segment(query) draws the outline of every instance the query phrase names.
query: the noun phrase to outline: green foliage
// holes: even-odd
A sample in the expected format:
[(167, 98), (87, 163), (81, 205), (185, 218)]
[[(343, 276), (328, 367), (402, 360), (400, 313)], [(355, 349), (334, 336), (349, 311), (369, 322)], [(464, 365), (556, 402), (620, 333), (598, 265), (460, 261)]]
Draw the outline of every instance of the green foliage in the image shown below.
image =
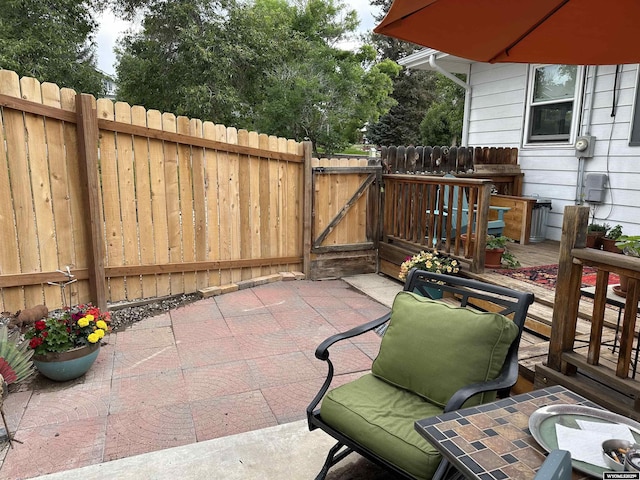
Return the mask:
[(615, 245), (619, 248), (622, 249), (624, 254), (629, 256), (640, 257), (640, 235), (631, 235), (633, 236), (625, 235), (621, 235)]
[(0, 371), (5, 382), (9, 384), (16, 382), (20, 382), (28, 378), (35, 372), (31, 358), (34, 352), (28, 349), (28, 343), (21, 338), (21, 334), (17, 329), (10, 332), (8, 326), (4, 324), (0, 326), (0, 356), (4, 361), (4, 365), (0, 366)]
[(20, 76), (31, 76), (42, 82), (53, 82), (62, 87), (73, 88), (77, 91), (97, 95), (103, 95), (102, 74), (95, 69), (95, 47), (92, 36), (97, 26), (93, 16), (100, 7), (98, 0), (5, 0), (0, 11), (0, 68), (14, 70)]
[(622, 225), (617, 224), (619, 225), (617, 225), (606, 232), (605, 237), (606, 238), (613, 240), (618, 240), (622, 235)]
[(462, 133), (464, 98), (464, 89), (450, 80), (440, 75), (436, 82), (436, 87), (437, 95), (436, 99), (431, 105), (425, 115), (420, 125), (420, 131), (422, 143), (426, 145), (459, 145)]
[(587, 230), (589, 232), (601, 232), (606, 233), (610, 227), (609, 228), (609, 224), (603, 224), (595, 223), (595, 222), (588, 225)]
[[(302, 3), (290, 3), (285, 0), (256, 0), (249, 2), (190, 0), (167, 2), (152, 0), (149, 4), (141, 32), (128, 35), (118, 52), (119, 99), (147, 107), (300, 140), (307, 139), (330, 154), (356, 141), (360, 130), (366, 122), (374, 122), (394, 104), (388, 97), (392, 89), (391, 77), (398, 74), (399, 68), (392, 60), (375, 63), (375, 49), (366, 45), (358, 52), (342, 50), (333, 46), (358, 26), (355, 11), (344, 11), (342, 5), (333, 1), (312, 0)], [(120, 6), (126, 12), (135, 3), (127, 2)]]

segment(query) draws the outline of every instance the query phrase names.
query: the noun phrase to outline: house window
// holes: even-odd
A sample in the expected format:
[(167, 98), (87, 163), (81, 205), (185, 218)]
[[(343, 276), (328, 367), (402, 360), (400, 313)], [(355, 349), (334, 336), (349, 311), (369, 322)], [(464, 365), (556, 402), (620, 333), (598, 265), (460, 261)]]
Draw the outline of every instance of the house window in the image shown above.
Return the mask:
[(569, 142), (573, 127), (578, 81), (578, 67), (570, 65), (533, 66), (529, 99), (528, 126), (528, 139), (529, 143), (548, 142)]

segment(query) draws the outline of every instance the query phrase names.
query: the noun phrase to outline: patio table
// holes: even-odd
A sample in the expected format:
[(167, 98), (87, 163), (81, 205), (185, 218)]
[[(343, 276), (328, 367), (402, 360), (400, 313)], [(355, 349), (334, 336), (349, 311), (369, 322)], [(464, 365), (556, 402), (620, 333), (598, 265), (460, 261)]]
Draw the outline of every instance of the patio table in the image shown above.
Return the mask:
[[(417, 432), (435, 446), (440, 452), (464, 478), (472, 480), (509, 479), (533, 479), (546, 457), (546, 452), (536, 441), (531, 434), (528, 427), (529, 416), (540, 407), (556, 404), (572, 404), (600, 408), (598, 405), (561, 386), (553, 386), (503, 399), (489, 403), (443, 414), (439, 416), (418, 421), (414, 424)], [(574, 469), (572, 480), (590, 478)], [(435, 475), (434, 480), (447, 477), (445, 471), (441, 476)]]

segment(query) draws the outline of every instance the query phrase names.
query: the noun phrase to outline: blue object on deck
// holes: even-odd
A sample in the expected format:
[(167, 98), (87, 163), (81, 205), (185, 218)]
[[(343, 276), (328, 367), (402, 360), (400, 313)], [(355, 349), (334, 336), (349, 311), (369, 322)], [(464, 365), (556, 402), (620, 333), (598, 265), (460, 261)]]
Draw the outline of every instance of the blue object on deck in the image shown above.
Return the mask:
[(534, 480), (571, 480), (572, 470), (571, 457), (570, 452), (563, 450), (552, 450), (547, 457), (534, 478)]
[[(437, 227), (441, 223), (443, 231), (446, 227), (446, 218), (450, 213), (452, 218), (451, 223), (452, 227), (447, 238), (455, 238), (456, 234), (458, 206), (458, 196), (460, 191), (460, 187), (454, 185), (452, 200), (453, 204), (450, 208), (448, 204), (449, 196), (449, 186), (445, 185), (443, 191), (443, 203), (442, 222), (439, 221)], [(489, 206), (490, 210), (495, 210), (498, 214), (498, 219), (494, 220), (489, 220), (487, 226), (489, 235), (493, 235), (497, 237), (502, 236), (503, 230), (505, 226), (504, 214), (511, 209), (507, 207)], [(469, 208), (466, 193), (462, 196), (461, 227), (461, 234), (466, 233), (469, 220)], [(442, 178), (456, 178), (453, 174), (447, 174)], [(440, 215), (439, 210), (434, 210), (434, 215)], [(446, 239), (447, 235), (443, 234), (439, 237)], [(437, 234), (434, 238), (434, 242), (436, 242)], [(440, 202), (436, 200), (436, 205)]]

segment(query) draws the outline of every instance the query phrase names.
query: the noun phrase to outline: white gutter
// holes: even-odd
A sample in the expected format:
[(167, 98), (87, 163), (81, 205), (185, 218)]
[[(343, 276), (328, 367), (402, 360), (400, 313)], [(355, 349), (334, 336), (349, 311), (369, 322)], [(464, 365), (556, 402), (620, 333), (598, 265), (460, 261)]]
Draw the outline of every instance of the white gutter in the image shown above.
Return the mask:
[[(465, 89), (465, 96), (463, 120), (462, 138), (460, 144), (462, 146), (467, 146), (468, 142), (468, 130), (470, 110), (471, 94), (472, 89), (470, 85), (446, 70), (436, 63), (436, 58), (435, 54), (431, 54), (429, 58), (429, 64), (431, 68)], [(469, 64), (467, 76), (467, 80), (469, 78), (471, 66)]]

